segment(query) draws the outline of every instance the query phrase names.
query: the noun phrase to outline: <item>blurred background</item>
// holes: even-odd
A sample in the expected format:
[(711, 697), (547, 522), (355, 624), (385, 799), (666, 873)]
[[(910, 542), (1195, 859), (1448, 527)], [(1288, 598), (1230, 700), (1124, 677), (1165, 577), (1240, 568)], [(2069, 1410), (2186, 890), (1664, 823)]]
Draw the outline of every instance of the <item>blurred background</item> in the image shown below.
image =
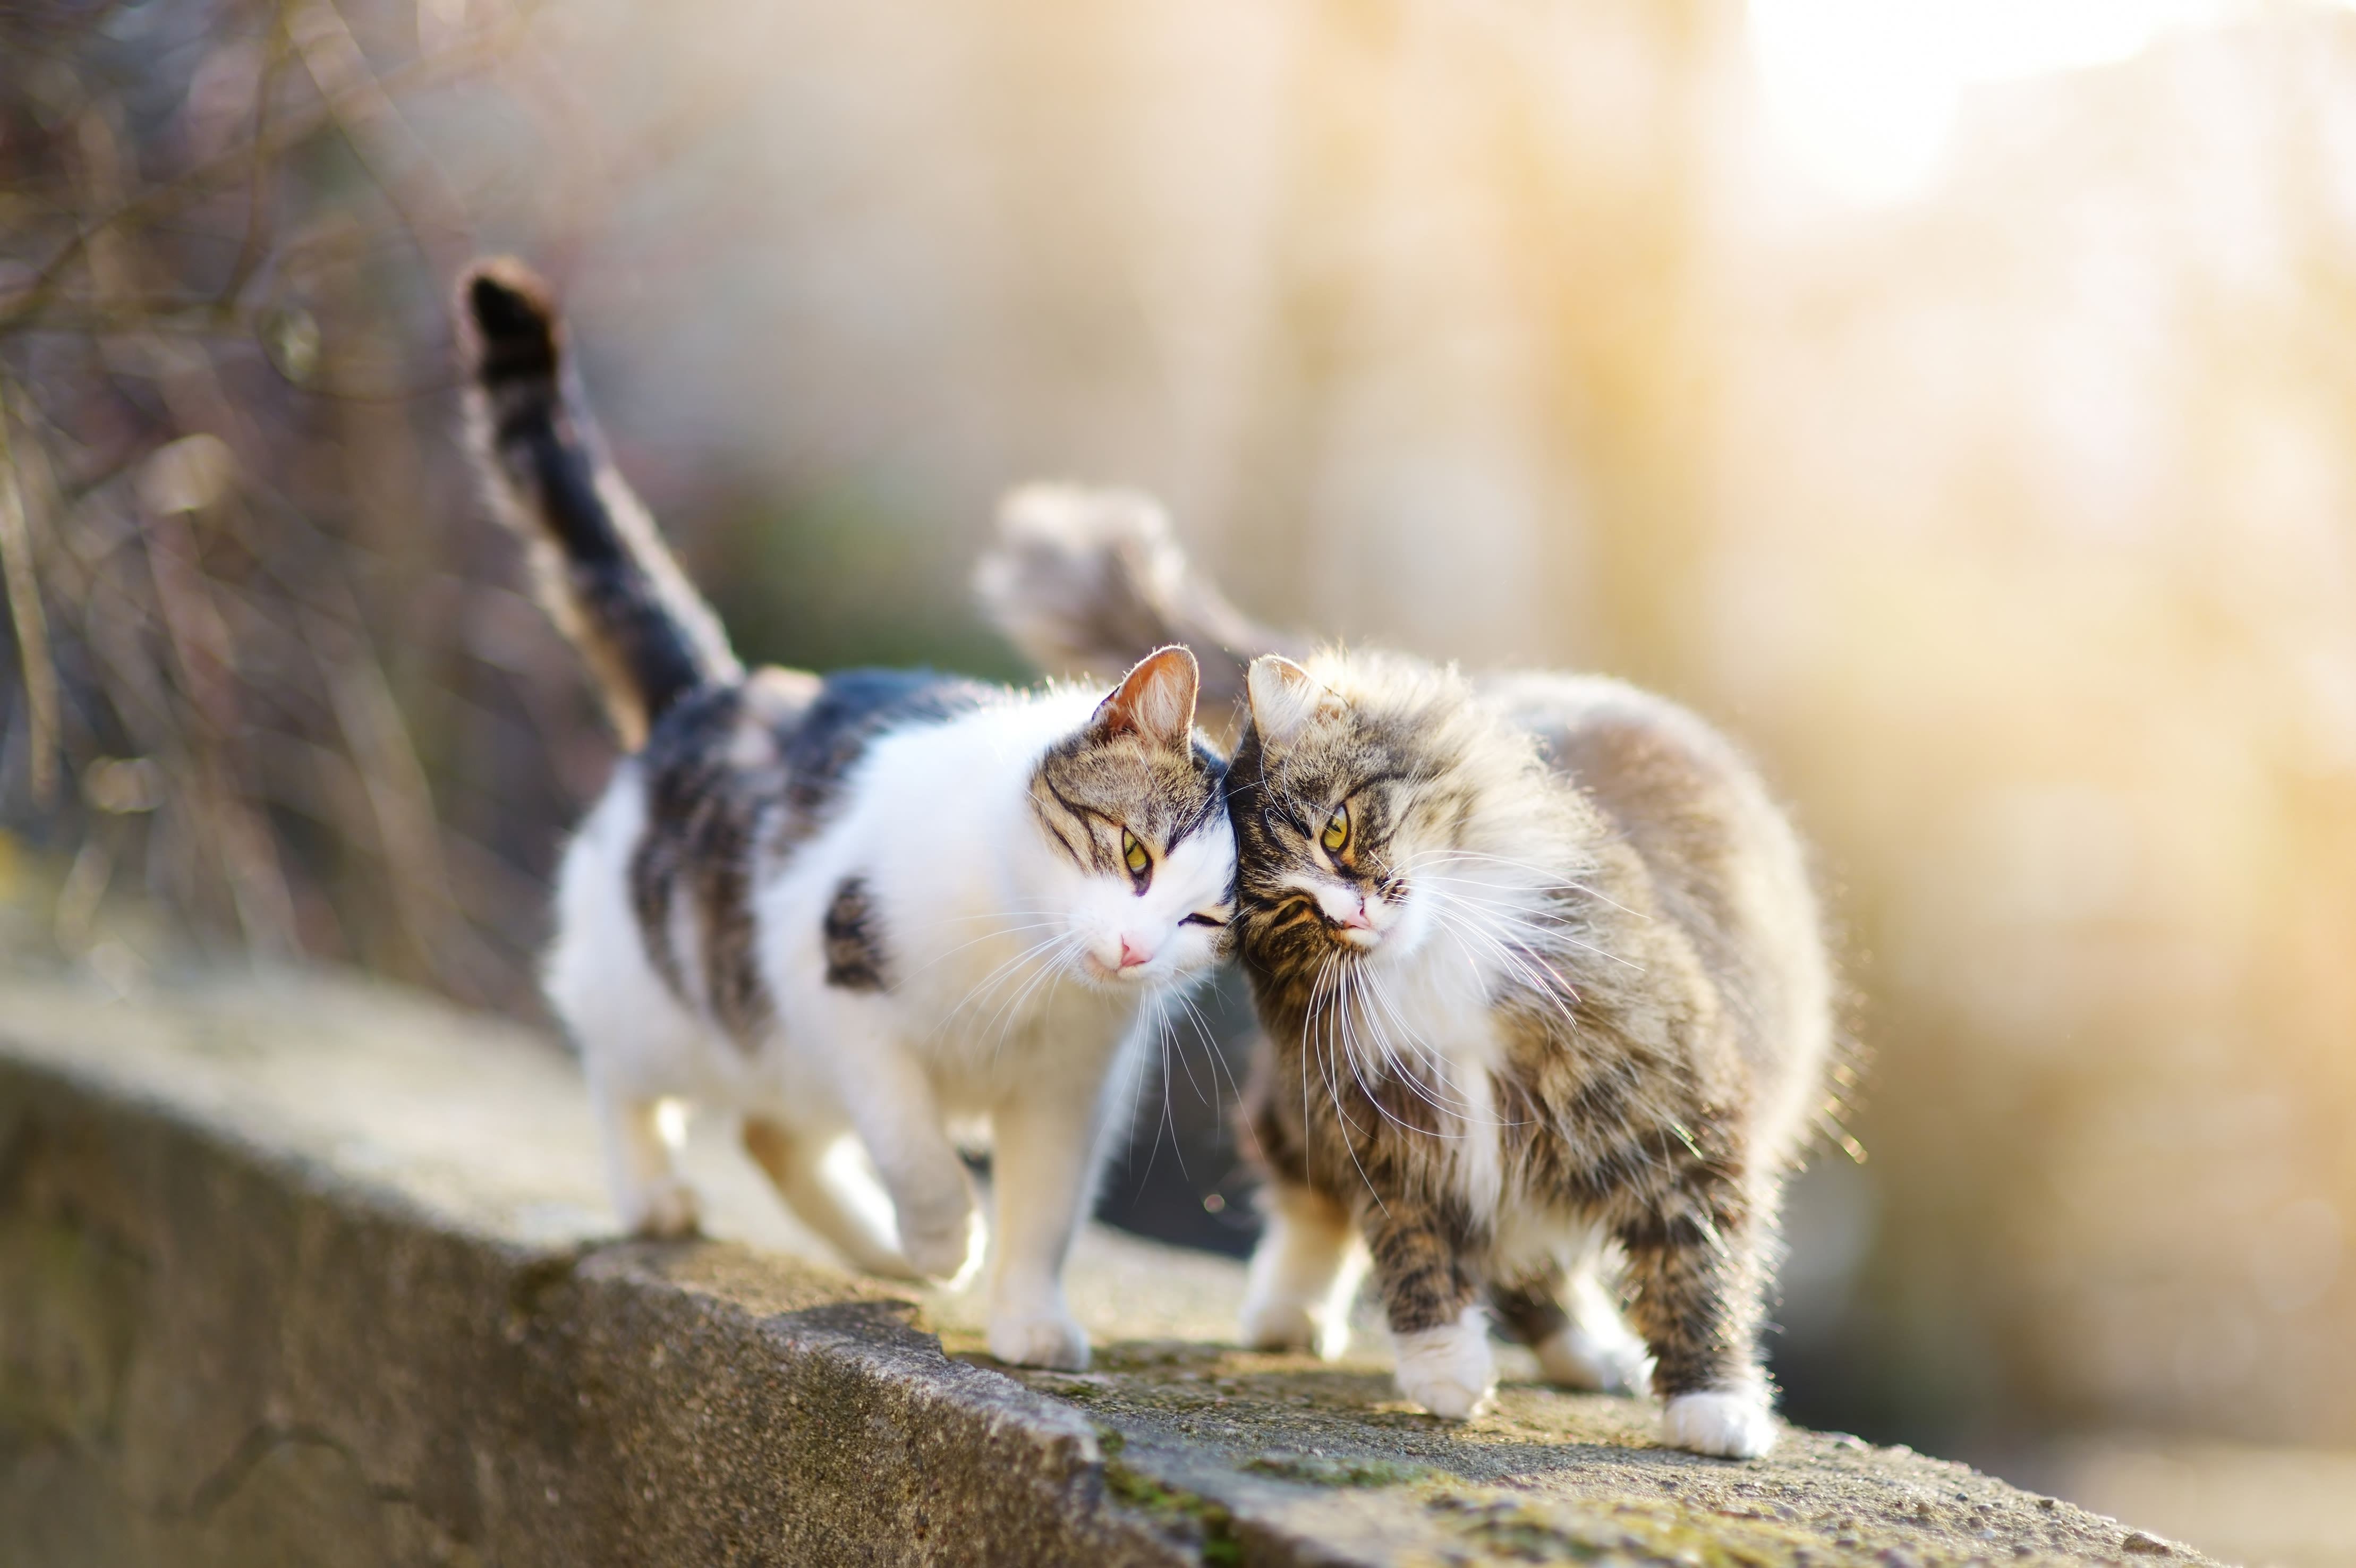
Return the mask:
[[(737, 4), (704, 11), (484, 0), (94, 0), (0, 9), (0, 946), (127, 991), (180, 962), (328, 960), (530, 1018), (544, 883), (562, 834), (613, 761), (576, 662), (529, 602), (457, 450), (445, 289), (467, 256), (513, 249), (558, 281), (614, 444), (751, 656), (806, 665), (914, 661), (1022, 678), (964, 586), (1002, 488), (1041, 475), (1140, 484), (1168, 500), (1185, 542), (1243, 604), (1276, 623), (1465, 660), (1610, 670), (1695, 705), (1753, 751), (1817, 848), (1870, 1065), (1848, 1121), (1865, 1158), (1826, 1149), (1796, 1186), (1775, 1365), (1794, 1418), (1962, 1457), (2251, 1563), (2356, 1560), (2356, 9), (2277, 0), (1141, 0)], [(1107, 1200), (1111, 1218), (1194, 1245), (1248, 1246), (1249, 1206), (1217, 1121), (1243, 1012), (1227, 997), (1215, 1041), (1189, 1043)]]

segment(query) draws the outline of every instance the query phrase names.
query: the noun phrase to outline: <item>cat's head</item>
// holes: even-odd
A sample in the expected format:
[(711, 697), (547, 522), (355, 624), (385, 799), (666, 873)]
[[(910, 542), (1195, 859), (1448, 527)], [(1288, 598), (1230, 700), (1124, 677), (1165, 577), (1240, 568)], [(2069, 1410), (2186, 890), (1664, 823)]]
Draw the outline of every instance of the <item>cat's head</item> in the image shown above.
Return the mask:
[(1518, 813), (1532, 798), (1533, 749), (1501, 724), (1453, 670), (1378, 655), (1326, 653), (1302, 666), (1272, 655), (1255, 660), (1247, 676), (1249, 718), (1226, 783), (1239, 856), (1236, 930), (1243, 950), (1266, 969), (1317, 972), (1334, 960), (1389, 965), (1422, 949), (1440, 927), (1452, 870), (1486, 848), (1499, 807)]
[(1048, 749), (1032, 776), (1032, 814), (1046, 839), (1045, 917), (1061, 919), (1072, 951), (1071, 966), (1087, 980), (1110, 987), (1160, 986), (1195, 975), (1221, 958), (1226, 950), (1236, 862), (1235, 842), (1222, 795), (1226, 764), (1193, 730), (1200, 676), (1194, 656), (1183, 646), (1160, 649), (1137, 664), (1078, 731)]

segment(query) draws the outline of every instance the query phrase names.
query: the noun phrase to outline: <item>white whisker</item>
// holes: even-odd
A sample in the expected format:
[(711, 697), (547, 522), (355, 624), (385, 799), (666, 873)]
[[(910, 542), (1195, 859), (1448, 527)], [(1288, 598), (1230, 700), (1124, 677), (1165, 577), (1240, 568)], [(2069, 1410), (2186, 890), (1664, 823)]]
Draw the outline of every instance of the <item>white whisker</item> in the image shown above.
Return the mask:
[[(1586, 884), (1562, 876), (1558, 869), (1496, 854), (1457, 848), (1428, 852), (1417, 861), (1457, 859), (1487, 861), (1529, 871), (1544, 880), (1538, 885), (1539, 891), (1561, 889), (1577, 891), (1637, 919), (1649, 921), (1654, 917), (1622, 904)], [(1400, 869), (1403, 872), (1408, 867), (1404, 863)]]
[(945, 1013), (936, 1028), (936, 1035), (945, 1029), (967, 1007), (986, 997), (1012, 975), (1025, 962), (1043, 951), (1067, 938), (1048, 938), (1024, 946), (992, 968)]
[[(1333, 1060), (1343, 1047), (1332, 1005), (1348, 978), (1345, 966), (1337, 983), (1330, 989), (1325, 989), (1325, 1009), (1329, 1015), (1326, 1047), (1323, 1056), (1325, 1083), (1338, 1119), (1344, 1129), (1343, 1144), (1369, 1194), (1387, 1215), (1387, 1207), (1356, 1154), (1352, 1135), (1360, 1130), (1343, 1104)], [(1319, 970), (1318, 987), (1324, 990), (1328, 978), (1343, 962), (1341, 954), (1329, 954)], [(1312, 1005), (1318, 993), (1312, 991)]]

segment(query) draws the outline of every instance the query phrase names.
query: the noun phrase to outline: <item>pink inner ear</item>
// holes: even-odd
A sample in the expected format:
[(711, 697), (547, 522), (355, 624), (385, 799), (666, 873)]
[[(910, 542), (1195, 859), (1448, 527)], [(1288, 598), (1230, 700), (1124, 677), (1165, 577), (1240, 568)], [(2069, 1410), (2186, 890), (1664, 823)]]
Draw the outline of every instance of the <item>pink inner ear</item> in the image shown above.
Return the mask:
[(1165, 740), (1182, 739), (1192, 721), (1196, 679), (1192, 658), (1182, 650), (1172, 649), (1152, 656), (1132, 671), (1105, 705), (1104, 720), (1114, 732), (1134, 731)]

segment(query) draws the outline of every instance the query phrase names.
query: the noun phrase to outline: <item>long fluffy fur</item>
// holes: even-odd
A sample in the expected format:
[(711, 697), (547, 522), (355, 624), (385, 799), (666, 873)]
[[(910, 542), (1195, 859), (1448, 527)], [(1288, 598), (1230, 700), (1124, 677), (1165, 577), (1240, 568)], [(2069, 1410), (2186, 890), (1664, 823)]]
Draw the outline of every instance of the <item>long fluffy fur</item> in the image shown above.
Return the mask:
[(470, 430), (501, 518), (531, 544), (536, 590), (544, 606), (587, 658), (612, 720), (626, 749), (641, 747), (660, 714), (693, 690), (738, 681), (744, 673), (715, 615), (681, 573), (647, 511), (609, 460), (567, 360), (562, 326), (542, 282), (519, 261), (498, 257), (477, 263), (461, 280), (458, 313), (466, 363)]
[[(1737, 754), (1690, 714), (1617, 683), (1567, 676), (1507, 677), (1478, 685), (1419, 661), (1356, 653), (1252, 667), (1252, 717), (1228, 779), (1239, 856), (1236, 933), (1272, 1055), (1247, 1109), (1247, 1125), (1290, 1213), (1317, 1205), (1349, 1218), (1370, 1249), (1408, 1395), (1447, 1416), (1476, 1413), (1494, 1384), (1483, 1319), (1489, 1309), (1532, 1342), (1552, 1376), (1586, 1386), (1637, 1383), (1647, 1356), (1670, 1442), (1745, 1458), (1773, 1441), (1757, 1336), (1772, 1269), (1779, 1191), (1821, 1087), (1829, 1033), (1829, 983), (1815, 902), (1795, 838)], [(1594, 1285), (1603, 1245), (1622, 1253), (1640, 1349)], [(1298, 1340), (1295, 1304), (1254, 1302), (1253, 1339)], [(1262, 1245), (1299, 1251), (1282, 1225)], [(1303, 1259), (1275, 1274), (1314, 1279)]]
[[(1669, 1442), (1717, 1455), (1753, 1456), (1773, 1441), (1756, 1338), (1772, 1271), (1779, 1191), (1824, 1095), (1832, 991), (1818, 914), (1799, 843), (1743, 759), (1692, 714), (1614, 681), (1539, 672), (1479, 677), (1393, 656), (1332, 653), (1255, 667), (1244, 681), (1252, 708), (1227, 784), (1239, 854), (1236, 932), (1268, 1043), (1247, 1096), (1244, 1126), (1269, 1177), (1269, 1229), (1256, 1257), (1243, 1333), (1253, 1344), (1335, 1346), (1343, 1337), (1335, 1296), (1354, 1232), (1370, 1251), (1408, 1393), (1443, 1415), (1476, 1413), (1489, 1397), (1486, 1315), (1534, 1347), (1551, 1379), (1583, 1387), (1655, 1387)], [(1154, 639), (1200, 640), (1232, 656), (1284, 651), (1289, 641), (1247, 622), (1186, 565), (1157, 508), (1138, 497), (1051, 491), (1011, 499), (981, 587), (1002, 628), (1035, 657), (1113, 668)], [(1349, 928), (1379, 906), (1404, 954), (1373, 963)], [(1316, 848), (1330, 813), (1355, 802), (1344, 865)], [(1620, 1254), (1640, 1343), (1609, 1298), (1607, 1252)]]

